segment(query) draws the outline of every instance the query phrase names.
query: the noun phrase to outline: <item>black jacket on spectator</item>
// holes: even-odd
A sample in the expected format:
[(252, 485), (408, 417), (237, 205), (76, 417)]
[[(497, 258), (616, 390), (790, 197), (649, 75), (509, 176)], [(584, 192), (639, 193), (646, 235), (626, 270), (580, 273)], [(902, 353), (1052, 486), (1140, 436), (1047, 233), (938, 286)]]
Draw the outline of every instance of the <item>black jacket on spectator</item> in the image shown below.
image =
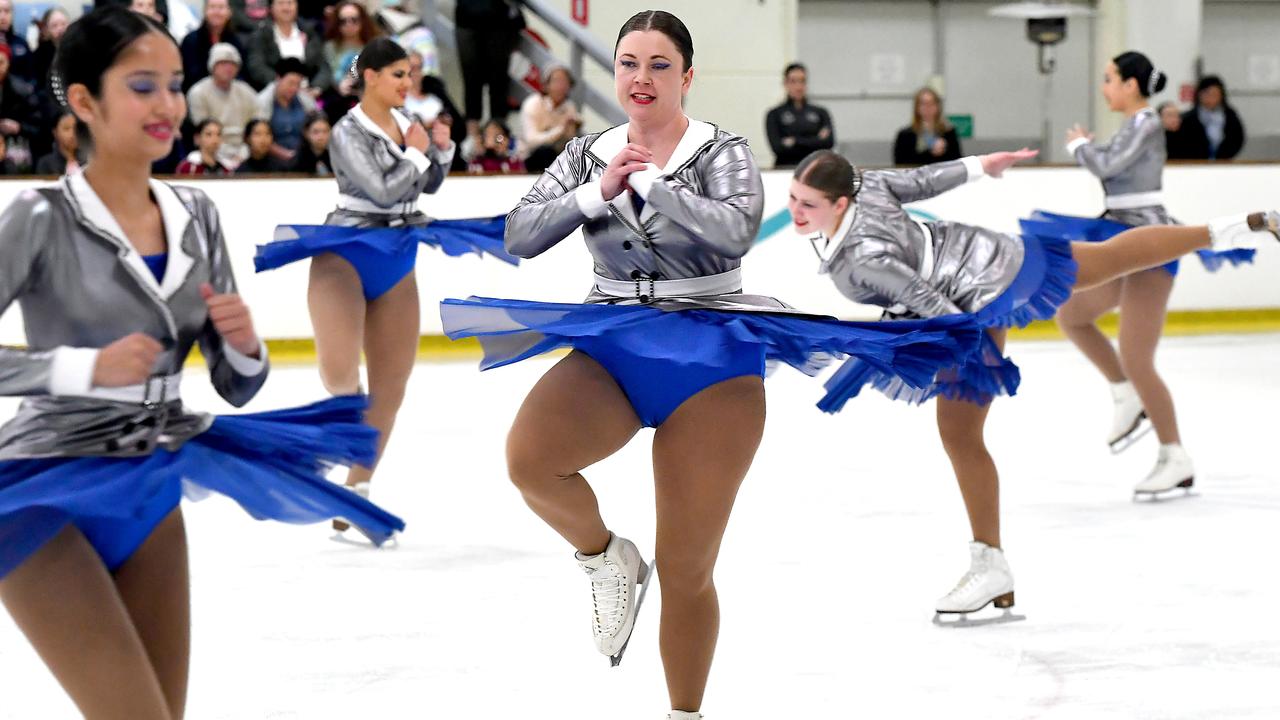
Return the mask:
[(518, 0), (457, 0), (455, 7), (455, 36), (464, 84), (464, 103), (467, 120), (479, 121), (482, 116), (482, 104), (486, 89), (489, 100), (489, 118), (503, 121), (511, 110), (509, 95), (510, 83), (509, 70), (510, 58), (525, 27), (525, 20)]
[[(835, 134), (828, 110), (806, 102), (798, 108), (789, 100), (769, 111), (766, 117), (766, 129), (769, 142), (776, 159), (774, 167), (785, 167), (797, 165), (801, 160), (813, 151), (834, 148)], [(795, 138), (795, 143), (789, 147), (782, 144), (786, 137)], [(818, 137), (824, 128), (829, 132), (825, 138)]]
[(10, 69), (9, 74), (33, 84), (38, 80), (34, 70), (32, 53), (25, 39), (17, 35), (12, 28), (3, 34), (3, 40), (9, 47), (11, 51)]
[(17, 175), (19, 171), (15, 163), (11, 159), (5, 158), (0, 161), (0, 176), (7, 175)]
[[(1182, 115), (1182, 122), (1176, 143), (1182, 155), (1181, 159), (1195, 159), (1206, 160), (1210, 159), (1210, 144), (1203, 125), (1198, 116), (1198, 107), (1194, 107)], [(1215, 160), (1225, 160), (1232, 159), (1240, 153), (1245, 142), (1245, 132), (1239, 116), (1224, 98), (1222, 106), (1225, 112), (1224, 136)], [(1170, 158), (1174, 157), (1171, 151)]]
[(54, 44), (50, 41), (42, 41), (32, 53), (32, 69), (36, 87), (38, 91), (48, 86), (49, 74), (56, 51)]
[(309, 143), (304, 141), (298, 150), (290, 170), (294, 172), (303, 173), (313, 176), (329, 176), (333, 175), (328, 149), (318, 155), (313, 152)]
[[(41, 175), (49, 175), (60, 176), (66, 173), (67, 165), (67, 161), (64, 155), (60, 152), (55, 150), (54, 152), (47, 154), (40, 158), (35, 167), (36, 174)], [(82, 166), (88, 161), (83, 152), (77, 152), (77, 162)]]
[[(183, 38), (180, 47), (184, 72), (183, 87), (184, 93), (199, 80), (209, 76), (208, 63), (209, 53), (213, 45), (207, 23), (202, 22), (200, 26)], [(247, 54), (240, 37), (229, 27), (224, 30), (219, 42), (231, 44), (239, 51), (243, 62)], [(246, 79), (246, 67), (242, 64), (239, 74), (240, 79)]]
[(21, 127), (19, 134), (30, 143), (38, 144), (37, 139), (46, 136), (31, 88), (26, 82), (10, 75), (0, 85), (0, 119), (11, 119), (19, 123)]
[(259, 160), (251, 157), (246, 159), (236, 168), (235, 173), (239, 175), (248, 174), (265, 174), (289, 172), (292, 169), (270, 154)]
[[(247, 39), (247, 52), (245, 67), (250, 84), (257, 90), (261, 90), (276, 79), (275, 65), (282, 58), (274, 38), (274, 23), (267, 21), (257, 28)], [(307, 23), (305, 19), (300, 18), (298, 22), (299, 31), (306, 35), (303, 63), (314, 72), (309, 79), (310, 86), (324, 90), (333, 84), (333, 75), (324, 54), (323, 40)]]
[(895, 141), (893, 154), (895, 165), (926, 165), (939, 162), (961, 159), (961, 147), (955, 128), (949, 128), (942, 136), (947, 146), (946, 151), (941, 155), (934, 155), (930, 148), (925, 148), (923, 152), (919, 151), (917, 146), (919, 138), (913, 127), (909, 126), (900, 130)]
[(1177, 132), (1165, 131), (1167, 160), (1184, 160), (1195, 159), (1195, 150), (1187, 140), (1188, 136), (1181, 129)]

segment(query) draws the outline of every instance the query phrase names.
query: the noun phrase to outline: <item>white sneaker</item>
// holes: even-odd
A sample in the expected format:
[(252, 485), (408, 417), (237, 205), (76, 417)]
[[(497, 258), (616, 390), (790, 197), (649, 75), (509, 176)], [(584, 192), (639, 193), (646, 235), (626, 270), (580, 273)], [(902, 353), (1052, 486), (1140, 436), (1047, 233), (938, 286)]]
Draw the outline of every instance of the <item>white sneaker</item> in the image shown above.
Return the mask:
[(1189, 456), (1179, 444), (1161, 444), (1156, 465), (1148, 476), (1134, 488), (1135, 497), (1143, 496), (1154, 497), (1161, 493), (1180, 488), (1188, 490), (1194, 485), (1194, 466)]
[(1014, 584), (1010, 569), (1001, 550), (974, 540), (970, 545), (971, 565), (952, 591), (937, 601), (936, 612), (940, 615), (973, 613), (993, 603), (997, 608), (1006, 609), (1014, 606)]
[(649, 568), (632, 542), (611, 533), (608, 545), (603, 553), (591, 556), (574, 555), (581, 567), (591, 578), (593, 602), (593, 632), (597, 650), (611, 657), (613, 665), (617, 665), (630, 637), (636, 616), (643, 598), (643, 592), (637, 596), (637, 585), (647, 584)]
[(1217, 251), (1244, 248), (1256, 248), (1265, 243), (1267, 238), (1280, 240), (1280, 212), (1271, 210), (1264, 212), (1227, 216), (1211, 220), (1208, 225), (1211, 239), (1211, 249)]
[(668, 720), (702, 720), (703, 716), (698, 712), (691, 712), (687, 711), (673, 710), (668, 716)]
[(1113, 454), (1117, 454), (1128, 448), (1151, 429), (1150, 423), (1143, 423), (1147, 418), (1141, 400), (1131, 382), (1124, 381), (1110, 384), (1113, 401), (1113, 423), (1108, 438), (1108, 444)]

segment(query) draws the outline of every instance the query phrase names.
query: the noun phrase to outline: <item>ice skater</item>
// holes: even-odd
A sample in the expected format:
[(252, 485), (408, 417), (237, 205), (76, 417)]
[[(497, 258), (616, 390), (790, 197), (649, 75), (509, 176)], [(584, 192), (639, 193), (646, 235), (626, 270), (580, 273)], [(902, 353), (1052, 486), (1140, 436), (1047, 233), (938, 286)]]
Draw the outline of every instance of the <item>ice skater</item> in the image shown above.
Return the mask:
[[(379, 431), (379, 458), (387, 445), (417, 354), (419, 335), (419, 299), (414, 270), (419, 242), (437, 246), (450, 255), (486, 252), (513, 263), (517, 261), (502, 249), (503, 218), (435, 221), (418, 209), (419, 196), (437, 192), (446, 178), (456, 150), (447, 124), (439, 118), (428, 128), (401, 110), (411, 84), (407, 51), (390, 39), (378, 38), (365, 45), (352, 69), (362, 90), (361, 99), (332, 129), (330, 156), (340, 193), (338, 205), (321, 226), (283, 225), (277, 229), (275, 242), (260, 247), (254, 264), (259, 272), (311, 257), (308, 299), (322, 381), (331, 394), (359, 393), (361, 352), (368, 366), (369, 423)], [(345, 484), (367, 497), (376, 462), (352, 469)], [(335, 530), (344, 531), (347, 524), (335, 521)]]
[(161, 23), (121, 6), (93, 10), (71, 25), (61, 40), (53, 70), (55, 92), (94, 141), (91, 159), (83, 172), (62, 178), (55, 186), (23, 192), (0, 216), (0, 313), (16, 300), (24, 316), (28, 349), (0, 349), (0, 395), (25, 397), (16, 417), (0, 428), (0, 600), (76, 706), (88, 718), (166, 719), (183, 717), (189, 669), (190, 612), (187, 547), (180, 501), (184, 486), (229, 496), (255, 517), (302, 524), (343, 516), (379, 543), (404, 526), (398, 519), (322, 478), (325, 467), (371, 460), (376, 432), (361, 423), (362, 397), (335, 398), (308, 407), (247, 415), (214, 417), (185, 409), (179, 394), (182, 366), (197, 343), (218, 394), (237, 407), (251, 400), (268, 376), (267, 352), (236, 289), (216, 209), (203, 193), (151, 179), (151, 161), (167, 156), (186, 112), (179, 48)]
[[(682, 21), (666, 11), (642, 11), (621, 27), (615, 49), (615, 93), (630, 122), (571, 142), (508, 217), (505, 245), (513, 254), (527, 258), (542, 254), (580, 228), (595, 262), (594, 288), (583, 305), (478, 298), (444, 301), (441, 310), (446, 332), (453, 338), (477, 336), (486, 350), (485, 369), (513, 362), (562, 346), (573, 349), (534, 386), (515, 418), (507, 443), (508, 472), (530, 508), (577, 550), (575, 558), (591, 581), (594, 636), (598, 650), (617, 664), (632, 633), (643, 595), (658, 570), (662, 599), (659, 637), (673, 719), (698, 719), (718, 634), (719, 612), (713, 573), (735, 498), (761, 440), (765, 415), (763, 380), (766, 359), (777, 359), (812, 372), (825, 353), (850, 353), (924, 384), (951, 358), (971, 352), (980, 334), (973, 324), (913, 325), (894, 328), (800, 315), (773, 298), (742, 294), (741, 257), (752, 247), (760, 226), (763, 198), (760, 174), (744, 138), (685, 115), (681, 106), (694, 78), (692, 38)], [(657, 515), (656, 566), (646, 563), (636, 544), (611, 531), (581, 470), (619, 451), (643, 427), (655, 428), (653, 452)]]
[(906, 171), (860, 171), (835, 152), (819, 151), (807, 156), (795, 170), (788, 203), (796, 230), (809, 237), (819, 257), (819, 268), (849, 300), (885, 307), (892, 317), (928, 318), (967, 315), (988, 330), (990, 342), (966, 363), (943, 372), (927, 389), (913, 388), (859, 360), (848, 361), (829, 381), (820, 407), (833, 413), (868, 383), (896, 398), (918, 402), (936, 397), (939, 434), (956, 476), (973, 532), (970, 568), (936, 606), (936, 620), (958, 619), (991, 605), (1008, 610), (1014, 605), (1014, 583), (1001, 543), (997, 469), (983, 438), (991, 398), (1017, 390), (1018, 368), (1001, 355), (1008, 328), (1051, 317), (1075, 290), (1092, 288), (1140, 270), (1158, 266), (1204, 247), (1219, 251), (1254, 246), (1268, 238), (1280, 240), (1280, 216), (1274, 211), (1222, 218), (1204, 226), (1150, 226), (1131, 229), (1104, 242), (1070, 242), (1054, 237), (1009, 235), (955, 222), (916, 222), (901, 205), (923, 200), (987, 175), (997, 177), (1016, 162), (1034, 157), (1035, 151), (1022, 150), (967, 158)]
[[(1177, 258), (1161, 266), (1142, 270), (1076, 293), (1061, 308), (1056, 321), (1066, 335), (1109, 381), (1113, 403), (1113, 421), (1106, 439), (1113, 453), (1121, 452), (1154, 427), (1160, 446), (1155, 467), (1134, 489), (1140, 495), (1158, 493), (1194, 483), (1194, 468), (1189, 454), (1182, 448), (1173, 399), (1154, 362), (1179, 262)], [(1067, 152), (1101, 181), (1106, 195), (1104, 215), (1097, 218), (1072, 217), (1038, 210), (1024, 226), (1032, 233), (1085, 241), (1102, 241), (1131, 227), (1177, 224), (1163, 206), (1162, 176), (1166, 155), (1164, 128), (1147, 98), (1165, 88), (1166, 76), (1142, 53), (1129, 51), (1116, 56), (1105, 68), (1102, 93), (1110, 109), (1126, 116), (1122, 128), (1106, 143), (1094, 143), (1091, 135), (1078, 125), (1067, 132)], [(1201, 249), (1198, 253), (1207, 269), (1216, 270), (1227, 261), (1233, 264), (1252, 259), (1253, 251), (1237, 249), (1221, 253)], [(1095, 324), (1101, 315), (1118, 307), (1120, 315), (1119, 352)]]

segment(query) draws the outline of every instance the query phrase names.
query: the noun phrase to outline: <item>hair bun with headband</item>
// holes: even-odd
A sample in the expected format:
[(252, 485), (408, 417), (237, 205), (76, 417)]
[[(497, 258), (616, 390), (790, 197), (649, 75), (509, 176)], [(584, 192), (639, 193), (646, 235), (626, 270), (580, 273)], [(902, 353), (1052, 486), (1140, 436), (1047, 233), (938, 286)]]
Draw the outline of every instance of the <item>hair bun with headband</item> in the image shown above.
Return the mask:
[(1153, 67), (1150, 74), (1147, 85), (1148, 96), (1154, 95), (1162, 89), (1164, 82), (1165, 74), (1160, 70)]

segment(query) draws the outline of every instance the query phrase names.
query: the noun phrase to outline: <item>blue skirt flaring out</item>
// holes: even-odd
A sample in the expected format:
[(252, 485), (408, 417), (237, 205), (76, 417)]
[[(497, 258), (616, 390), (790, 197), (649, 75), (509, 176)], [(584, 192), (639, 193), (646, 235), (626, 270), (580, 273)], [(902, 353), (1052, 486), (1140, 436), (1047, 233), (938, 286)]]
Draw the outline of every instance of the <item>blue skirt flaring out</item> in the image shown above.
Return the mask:
[[(1015, 395), (1020, 382), (1020, 372), (1016, 364), (1004, 356), (988, 333), (982, 332), (982, 342), (958, 364), (941, 370), (929, 383), (921, 386), (907, 386), (897, 378), (855, 358), (848, 360), (825, 384), (827, 393), (817, 405), (823, 411), (833, 413), (840, 411), (848, 400), (858, 395), (862, 388), (869, 385), (892, 399), (921, 404), (935, 397), (986, 404), (999, 395)], [(1012, 283), (993, 301), (976, 312), (959, 314), (947, 317), (968, 318), (981, 328), (1023, 327), (1034, 321), (1052, 318), (1060, 306), (1070, 298), (1077, 270), (1069, 242), (1058, 238), (1035, 235), (1023, 235), (1024, 261)]]
[(891, 323), (853, 322), (799, 314), (691, 308), (670, 311), (647, 305), (566, 304), (472, 297), (466, 300), (449, 299), (442, 302), (441, 313), (445, 333), (453, 339), (477, 337), (484, 350), (483, 370), (509, 364), (558, 348), (573, 347), (595, 358), (618, 383), (647, 426), (658, 426), (681, 402), (716, 382), (743, 375), (763, 376), (766, 363), (778, 360), (812, 376), (834, 358), (853, 356), (914, 388), (928, 385), (940, 369), (953, 365), (977, 350), (982, 332), (971, 319), (963, 316)]
[(213, 492), (231, 498), (255, 519), (304, 524), (344, 517), (379, 545), (404, 528), (403, 520), (323, 477), (335, 465), (372, 464), (376, 455), (377, 431), (363, 423), (364, 396), (337, 397), (300, 408), (216, 417), (208, 429), (174, 450), (158, 448), (150, 455), (135, 457), (61, 457), (0, 461), (0, 577), (4, 576), (69, 524), (77, 526), (99, 553), (107, 567), (114, 571), (144, 542), (156, 525), (176, 507), (184, 494), (196, 500)]
[[(1106, 240), (1132, 227), (1116, 221), (1103, 218), (1091, 218), (1058, 214), (1037, 209), (1030, 218), (1021, 221), (1023, 231), (1073, 241), (1098, 242)], [(1216, 272), (1226, 266), (1236, 267), (1253, 263), (1256, 251), (1251, 249), (1234, 249), (1225, 251), (1197, 250), (1196, 254), (1207, 271)], [(1171, 275), (1176, 276), (1179, 269), (1179, 260), (1174, 260), (1161, 267)]]
[(514, 265), (520, 261), (504, 250), (505, 216), (489, 218), (448, 220), (436, 220), (420, 225), (407, 224), (391, 227), (357, 227), (333, 225), (282, 225), (277, 227), (274, 242), (258, 246), (254, 260), (257, 273), (273, 269), (327, 252), (338, 254), (352, 264), (360, 276), (366, 300), (375, 299), (392, 288), (413, 269), (419, 243), (437, 247), (450, 256), (470, 254), (489, 255)]

